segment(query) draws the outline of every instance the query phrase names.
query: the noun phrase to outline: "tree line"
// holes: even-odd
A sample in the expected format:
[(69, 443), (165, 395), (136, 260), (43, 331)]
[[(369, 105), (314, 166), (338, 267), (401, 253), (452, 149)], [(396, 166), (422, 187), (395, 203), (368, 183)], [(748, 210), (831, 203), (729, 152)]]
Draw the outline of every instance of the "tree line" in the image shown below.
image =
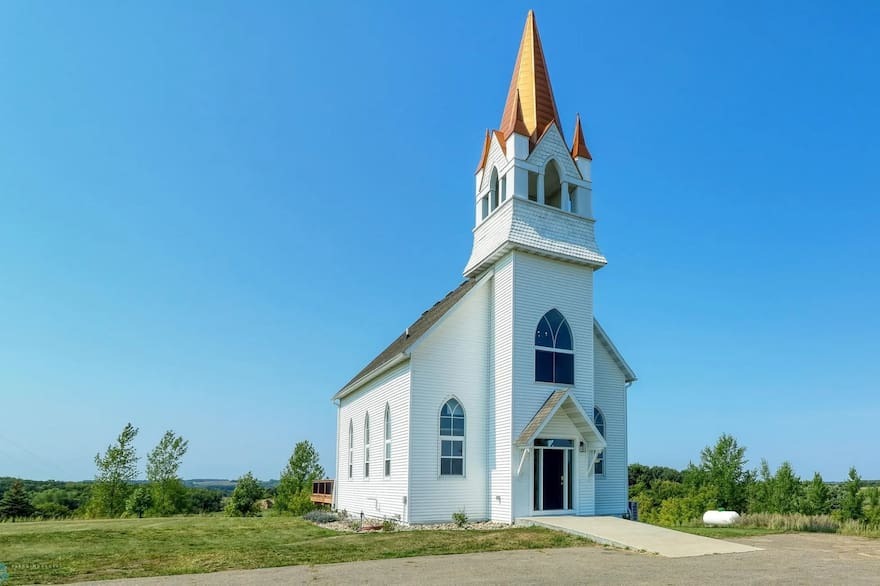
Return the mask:
[(640, 520), (663, 525), (679, 525), (700, 519), (705, 511), (715, 509), (731, 510), (740, 513), (773, 513), (777, 514), (830, 515), (841, 521), (854, 521), (880, 528), (880, 486), (867, 486), (853, 467), (844, 483), (826, 483), (817, 471), (807, 482), (798, 476), (789, 462), (783, 462), (773, 473), (765, 459), (755, 471), (747, 469), (746, 449), (732, 435), (722, 434), (713, 446), (707, 446), (701, 451), (699, 464), (691, 464), (683, 471), (665, 467), (650, 467), (635, 463), (629, 466), (630, 499), (638, 503)]
[(34, 481), (0, 477), (0, 520), (38, 518), (47, 519), (77, 517), (102, 518), (127, 517), (156, 517), (186, 514), (203, 514), (224, 511), (231, 515), (257, 515), (262, 506), (274, 506), (275, 510), (301, 515), (313, 508), (310, 498), (313, 481), (323, 476), (318, 454), (309, 441), (297, 443), (276, 487), (267, 489), (248, 472), (238, 480), (230, 496), (220, 490), (186, 486), (178, 473), (189, 446), (189, 441), (169, 430), (146, 456), (146, 482), (137, 481), (140, 459), (133, 445), (139, 430), (129, 422), (105, 451), (95, 456), (96, 474), (93, 482)]

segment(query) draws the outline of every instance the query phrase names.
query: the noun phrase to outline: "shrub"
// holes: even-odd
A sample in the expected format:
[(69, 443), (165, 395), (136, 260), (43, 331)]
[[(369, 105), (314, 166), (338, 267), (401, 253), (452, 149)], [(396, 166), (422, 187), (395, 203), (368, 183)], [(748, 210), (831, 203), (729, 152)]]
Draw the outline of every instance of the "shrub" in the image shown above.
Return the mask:
[(350, 520), (349, 521), (349, 525), (352, 530), (356, 532), (361, 530), (362, 524), (362, 523), (360, 519), (352, 519)]
[(339, 520), (339, 516), (335, 513), (331, 511), (321, 510), (313, 510), (302, 516), (304, 520), (316, 523), (330, 523)]
[(129, 497), (126, 502), (126, 513), (130, 515), (142, 518), (144, 514), (152, 506), (152, 494), (149, 487), (141, 485), (135, 488)]
[(398, 526), (397, 522), (393, 519), (385, 518), (382, 525), (382, 530), (385, 532), (391, 532), (396, 531)]
[(227, 503), (226, 511), (229, 516), (247, 516), (256, 515), (258, 511), (258, 500), (264, 497), (264, 491), (252, 474), (249, 472), (237, 481), (236, 486), (232, 494)]
[(460, 510), (452, 514), (452, 519), (456, 526), (460, 528), (463, 528), (467, 526), (469, 520), (467, 515), (464, 510)]

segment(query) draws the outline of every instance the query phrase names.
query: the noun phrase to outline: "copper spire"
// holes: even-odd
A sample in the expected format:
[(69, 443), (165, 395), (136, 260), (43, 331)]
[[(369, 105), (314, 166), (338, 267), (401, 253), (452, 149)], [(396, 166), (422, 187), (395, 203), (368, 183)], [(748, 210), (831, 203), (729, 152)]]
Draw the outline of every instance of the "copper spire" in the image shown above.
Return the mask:
[(484, 168), (487, 160), (490, 147), (490, 132), (487, 128), (486, 132), (480, 160), (476, 172), (478, 172)]
[(591, 160), (593, 160), (584, 138), (579, 114), (576, 115), (576, 123), (573, 137), (572, 154), (572, 158), (582, 157)]
[[(543, 130), (551, 122), (558, 122), (559, 118), (552, 90), (540, 39), (535, 20), (534, 12), (530, 10), (527, 17), (502, 118), (500, 131), (507, 137), (514, 132), (520, 133), (523, 129), (530, 138), (536, 138), (536, 133)], [(517, 124), (519, 118), (523, 124)]]

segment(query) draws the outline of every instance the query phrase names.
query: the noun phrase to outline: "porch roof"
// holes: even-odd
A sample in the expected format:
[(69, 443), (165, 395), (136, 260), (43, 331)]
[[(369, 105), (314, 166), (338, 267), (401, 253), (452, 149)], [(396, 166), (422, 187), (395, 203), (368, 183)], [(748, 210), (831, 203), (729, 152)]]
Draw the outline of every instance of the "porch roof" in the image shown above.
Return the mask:
[(592, 420), (584, 411), (570, 389), (560, 389), (553, 392), (522, 431), (516, 443), (519, 448), (529, 447), (556, 413), (561, 410), (568, 416), (577, 429), (583, 440), (589, 444), (591, 449), (600, 450), (606, 448), (606, 442), (595, 426)]

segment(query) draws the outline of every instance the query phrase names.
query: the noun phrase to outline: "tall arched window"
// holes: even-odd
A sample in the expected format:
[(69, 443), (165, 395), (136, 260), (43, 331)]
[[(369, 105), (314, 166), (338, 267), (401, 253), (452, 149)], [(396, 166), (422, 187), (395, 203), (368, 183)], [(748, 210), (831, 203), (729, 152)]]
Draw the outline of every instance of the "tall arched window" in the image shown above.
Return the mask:
[(354, 421), (350, 420), (348, 434), (348, 478), (351, 479), (353, 475), (353, 456), (354, 452), (353, 439), (353, 422)]
[(390, 406), (386, 404), (384, 416), (384, 474), (386, 477), (391, 475), (391, 439), (392, 438), (391, 429)]
[(365, 414), (364, 431), (364, 478), (369, 477), (370, 465), (370, 427), (369, 414)]
[(465, 436), (465, 415), (462, 407), (456, 399), (451, 399), (442, 406), (440, 413), (440, 442), (441, 446), (440, 475), (463, 475), (463, 467), (464, 455), (463, 447)]
[(552, 309), (543, 316), (539, 322), (535, 336), (535, 380), (539, 382), (546, 382), (566, 384), (574, 384), (574, 363), (573, 342), (570, 328), (564, 316), (557, 309)]
[[(606, 433), (605, 416), (597, 407), (594, 407), (594, 424), (604, 439)], [(594, 468), (594, 473), (597, 475), (604, 475), (604, 464), (605, 450), (602, 450), (595, 461)]]

